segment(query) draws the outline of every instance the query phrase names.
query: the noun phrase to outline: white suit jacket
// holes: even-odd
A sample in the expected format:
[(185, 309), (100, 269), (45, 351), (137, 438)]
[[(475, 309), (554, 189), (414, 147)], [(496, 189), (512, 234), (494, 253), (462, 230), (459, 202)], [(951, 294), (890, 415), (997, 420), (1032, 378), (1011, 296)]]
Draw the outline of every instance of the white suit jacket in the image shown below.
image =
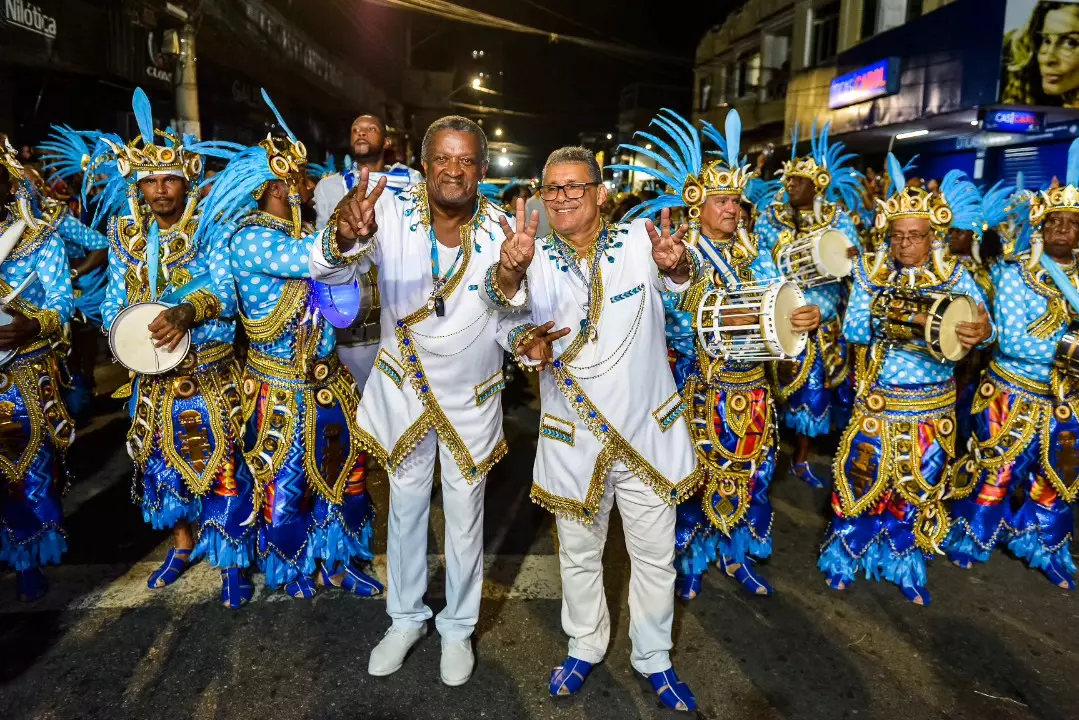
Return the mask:
[(325, 228), (315, 242), (310, 262), (313, 279), (329, 284), (347, 284), (377, 265), (381, 307), (381, 341), (374, 368), (364, 388), (358, 411), (361, 442), (393, 472), (431, 428), (450, 449), (464, 477), (470, 482), (483, 477), (505, 453), (500, 395), (504, 387), (502, 350), (496, 339), (497, 317), (489, 302), (483, 298), (485, 271), (499, 259), (503, 233), (497, 219), (503, 214), (479, 196), (476, 214), (462, 229), (462, 255), (444, 290), (445, 316), (440, 318), (426, 306), (433, 290), (429, 210), (425, 184), (416, 184), (397, 195), (383, 194), (376, 205), (377, 234), (344, 256), (338, 253), (333, 228)]
[[(554, 364), (540, 375), (541, 423), (531, 496), (534, 501), (557, 514), (591, 522), (598, 511), (608, 472), (616, 462), (622, 462), (670, 505), (694, 491), (701, 480), (684, 413), (686, 407), (674, 381), (667, 359), (662, 291), (679, 289), (662, 278), (652, 256), (652, 246), (642, 221), (610, 226), (598, 244), (593, 268), (582, 262), (582, 275), (592, 278), (591, 302), (588, 289), (557, 249), (562, 241), (552, 234), (537, 240), (536, 252), (526, 274), (527, 307), (520, 310), (507, 301), (496, 304), (501, 312), (499, 339), (511, 350), (527, 329), (554, 320), (556, 328), (569, 327), (573, 332), (556, 342)], [(493, 303), (498, 292), (484, 294)]]

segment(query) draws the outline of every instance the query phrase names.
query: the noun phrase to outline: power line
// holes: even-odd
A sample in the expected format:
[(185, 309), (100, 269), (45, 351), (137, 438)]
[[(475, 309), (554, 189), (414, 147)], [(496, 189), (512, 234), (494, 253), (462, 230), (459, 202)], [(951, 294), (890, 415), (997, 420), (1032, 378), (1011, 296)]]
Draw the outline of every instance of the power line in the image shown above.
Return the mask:
[(459, 6), (443, 0), (362, 0), (368, 3), (434, 15), (442, 18), (505, 31), (545, 37), (552, 43), (564, 42), (578, 45), (601, 52), (671, 64), (690, 65), (689, 59), (654, 52), (627, 45), (549, 32), (520, 23)]

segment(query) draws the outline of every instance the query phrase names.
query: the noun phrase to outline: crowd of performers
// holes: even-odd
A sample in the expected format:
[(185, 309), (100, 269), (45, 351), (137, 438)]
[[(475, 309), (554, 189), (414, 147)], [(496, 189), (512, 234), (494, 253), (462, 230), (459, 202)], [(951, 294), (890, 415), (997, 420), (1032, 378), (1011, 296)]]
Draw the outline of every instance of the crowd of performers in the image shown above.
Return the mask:
[[(612, 167), (651, 175), (665, 190), (608, 221), (608, 191), (592, 152), (571, 146), (551, 153), (533, 198), (503, 209), (483, 195), (488, 144), (481, 128), (463, 117), (442, 118), (423, 137), (423, 174), (382, 162), (385, 125), (365, 114), (352, 126), (353, 161), (340, 173), (308, 163), (305, 148), (264, 94), (277, 130), (255, 145), (206, 141), (155, 128), (148, 98), (137, 90), (132, 105), (140, 133), (133, 139), (59, 126), (45, 144), (41, 172), (21, 164), (7, 141), (0, 150), (0, 464), (5, 480), (0, 509), (0, 559), (16, 570), (19, 598), (32, 602), (48, 590), (42, 566), (59, 562), (66, 548), (61, 503), (67, 451), (86, 417), (99, 330), (115, 349), (140, 341), (180, 355), (167, 371), (134, 370), (116, 396), (128, 398), (135, 498), (148, 524), (173, 531), (173, 545), (147, 585), (166, 588), (199, 559), (221, 570), (221, 603), (237, 609), (253, 597), (251, 569), (259, 568), (269, 589), (308, 599), (323, 585), (366, 597), (384, 591), (371, 570), (374, 507), (365, 485), (371, 457), (389, 472), (386, 602), (392, 625), (370, 656), (369, 673), (389, 676), (425, 634), (428, 520), (437, 458), (445, 513), (446, 608), (434, 619), (442, 642), (441, 681), (453, 686), (470, 679), (483, 576), (483, 495), (487, 473), (506, 453), (501, 411), (505, 353), (538, 376), (541, 416), (531, 498), (556, 516), (568, 654), (549, 679), (552, 695), (575, 695), (606, 652), (611, 631), (601, 565), (610, 512), (617, 502), (630, 555), (631, 662), (671, 709), (694, 710), (694, 696), (674, 672), (669, 656), (675, 597), (694, 599), (713, 564), (756, 596), (774, 592), (757, 564), (772, 553), (770, 488), (777, 472), (777, 424), (794, 433), (789, 473), (816, 488), (832, 487), (832, 516), (817, 561), (829, 587), (843, 591), (859, 577), (893, 582), (912, 603), (928, 605), (927, 562), (939, 553), (966, 569), (1005, 547), (1064, 589), (1076, 588), (1070, 546), (1079, 467), (1079, 332), (1068, 329), (1079, 312), (1079, 142), (1070, 152), (1066, 183), (1038, 191), (999, 183), (986, 190), (954, 170), (932, 192), (904, 179), (910, 170), (890, 155), (883, 195), (869, 204), (851, 154), (816, 126), (774, 180), (763, 181), (741, 155), (739, 117), (731, 111), (722, 130), (661, 111), (634, 150), (648, 165)], [(839, 435), (830, 478), (816, 474), (808, 461), (813, 437)], [(980, 252), (990, 237), (1000, 238), (997, 257)], [(347, 297), (360, 297), (359, 312), (341, 310)], [(208, 157), (224, 168), (207, 178)]]

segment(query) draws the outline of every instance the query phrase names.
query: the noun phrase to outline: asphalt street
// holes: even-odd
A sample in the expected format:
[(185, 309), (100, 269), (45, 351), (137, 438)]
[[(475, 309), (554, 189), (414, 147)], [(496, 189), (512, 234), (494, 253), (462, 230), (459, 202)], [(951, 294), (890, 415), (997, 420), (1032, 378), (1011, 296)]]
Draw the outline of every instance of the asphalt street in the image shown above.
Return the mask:
[[(251, 604), (236, 613), (218, 606), (218, 574), (198, 565), (169, 589), (150, 591), (144, 581), (168, 550), (168, 536), (148, 529), (130, 500), (132, 469), (122, 447), (127, 420), (117, 403), (102, 399), (101, 417), (76, 443), (69, 458), (75, 481), (65, 501), (70, 549), (61, 567), (48, 569), (53, 591), (31, 606), (16, 602), (13, 573), (0, 576), (0, 718), (614, 718), (672, 717), (630, 669), (626, 593), (629, 567), (619, 524), (613, 522), (606, 552), (606, 586), (612, 609), (613, 640), (607, 661), (595, 669), (581, 696), (561, 701), (547, 697), (546, 677), (567, 651), (560, 625), (560, 583), (551, 516), (528, 500), (538, 417), (533, 394), (518, 384), (505, 397), (510, 454), (488, 481), (485, 524), (488, 571), (476, 644), (478, 666), (470, 683), (447, 689), (438, 681), (438, 635), (427, 636), (397, 675), (373, 679), (366, 674), (368, 653), (389, 625), (382, 599), (362, 600), (331, 590), (304, 602), (259, 590)], [(773, 487), (775, 556), (761, 567), (778, 592), (773, 598), (752, 598), (716, 570), (706, 574), (702, 597), (676, 606), (674, 663), (701, 703), (698, 717), (748, 720), (782, 718), (1041, 718), (1074, 719), (1079, 698), (1079, 600), (1001, 553), (984, 567), (966, 573), (938, 559), (929, 570), (933, 604), (925, 609), (908, 604), (893, 586), (861, 580), (843, 594), (828, 590), (814, 563), (827, 518), (827, 496), (781, 471)], [(428, 599), (436, 612), (441, 603), (442, 516), (433, 511), (429, 547), (432, 580)], [(375, 572), (384, 578), (386, 477), (377, 470), (369, 485), (380, 512)], [(827, 472), (827, 443), (813, 459), (819, 472)]]

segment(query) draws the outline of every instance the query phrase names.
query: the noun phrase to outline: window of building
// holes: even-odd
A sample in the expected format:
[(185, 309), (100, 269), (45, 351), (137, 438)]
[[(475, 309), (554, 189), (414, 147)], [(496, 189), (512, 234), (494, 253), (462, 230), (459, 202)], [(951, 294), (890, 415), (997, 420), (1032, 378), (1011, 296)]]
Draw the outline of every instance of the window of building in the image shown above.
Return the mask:
[(762, 85), (761, 100), (766, 101), (773, 99), (779, 99), (785, 96), (789, 79), (792, 28), (788, 27), (767, 33), (764, 38), (761, 81)]
[(809, 22), (808, 64), (813, 65), (819, 65), (833, 59), (837, 53), (841, 2), (833, 1), (811, 9), (808, 16)]
[(725, 65), (719, 68), (719, 76), (716, 90), (717, 92), (717, 96), (716, 101), (717, 105), (725, 105), (728, 101), (728, 69)]
[(861, 38), (865, 39), (912, 21), (921, 16), (923, 12), (923, 0), (863, 0), (863, 8), (861, 34)]
[(699, 78), (698, 87), (698, 110), (702, 111), (706, 111), (712, 106), (710, 105), (712, 86), (712, 79), (710, 75)]
[(760, 84), (761, 68), (761, 52), (755, 52), (751, 54), (745, 54), (739, 58), (737, 65), (737, 83), (735, 97), (741, 98), (751, 94), (756, 91)]

